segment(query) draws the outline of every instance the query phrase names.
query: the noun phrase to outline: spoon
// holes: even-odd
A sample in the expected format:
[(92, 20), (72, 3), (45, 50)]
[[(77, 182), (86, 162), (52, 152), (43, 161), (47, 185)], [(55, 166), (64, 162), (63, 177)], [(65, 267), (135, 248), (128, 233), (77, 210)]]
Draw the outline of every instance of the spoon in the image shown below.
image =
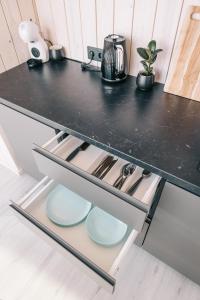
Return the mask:
[(128, 177), (133, 174), (134, 170), (135, 172), (136, 166), (134, 164), (128, 163), (126, 164), (122, 167), (120, 176), (117, 178), (113, 185), (115, 187), (120, 190)]
[(135, 192), (139, 185), (141, 181), (145, 178), (149, 177), (151, 174), (151, 172), (147, 170), (144, 169), (141, 176), (140, 177), (126, 192), (127, 194), (132, 195), (133, 195), (134, 191)]

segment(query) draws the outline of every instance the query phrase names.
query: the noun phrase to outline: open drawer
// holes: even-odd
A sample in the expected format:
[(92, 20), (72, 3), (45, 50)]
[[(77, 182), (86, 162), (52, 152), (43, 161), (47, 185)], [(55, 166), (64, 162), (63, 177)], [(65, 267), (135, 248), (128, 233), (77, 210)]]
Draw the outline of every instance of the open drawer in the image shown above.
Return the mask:
[(40, 235), (51, 244), (63, 253), (70, 260), (77, 265), (93, 279), (97, 281), (99, 285), (105, 288), (111, 292), (113, 292), (116, 284), (116, 278), (115, 276), (120, 264), (122, 263), (124, 257), (136, 238), (138, 233), (139, 232), (132, 227), (130, 225), (125, 236), (121, 242), (115, 246), (111, 247), (104, 247), (97, 244), (90, 239), (85, 226), (85, 221), (75, 226), (69, 227), (62, 227), (58, 226), (49, 220), (47, 216), (46, 209), (47, 196), (56, 185), (55, 181), (51, 180), (50, 181), (47, 176), (39, 183), (23, 198), (16, 202), (12, 202), (10, 205), (18, 215), (22, 217), (21, 219)]
[(66, 138), (64, 132), (59, 132), (55, 137), (42, 146), (34, 145), (33, 153), (40, 172), (55, 180), (94, 204), (118, 218), (127, 224), (135, 228), (136, 230), (141, 231), (145, 220), (153, 204), (154, 196), (161, 178), (155, 174), (151, 174), (150, 178), (145, 178), (140, 184), (134, 194), (130, 196), (126, 193), (126, 189), (139, 178), (143, 170), (143, 169), (137, 166), (135, 171), (126, 181), (121, 190), (113, 187), (113, 183), (120, 174), (123, 165), (128, 162), (117, 157), (117, 162), (109, 172), (102, 180), (92, 175), (92, 173), (102, 160), (109, 153), (92, 145), (84, 151), (80, 151), (70, 162), (66, 162), (66, 157), (78, 146), (84, 141), (69, 135)]

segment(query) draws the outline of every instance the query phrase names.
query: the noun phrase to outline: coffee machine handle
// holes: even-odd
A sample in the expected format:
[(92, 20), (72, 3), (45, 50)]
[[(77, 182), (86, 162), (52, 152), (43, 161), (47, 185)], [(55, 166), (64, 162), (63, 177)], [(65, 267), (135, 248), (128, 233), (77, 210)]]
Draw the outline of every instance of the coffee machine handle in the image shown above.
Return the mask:
[(122, 45), (115, 45), (116, 57), (115, 55), (116, 59), (116, 69), (118, 73), (122, 72), (123, 71), (124, 61), (124, 50)]

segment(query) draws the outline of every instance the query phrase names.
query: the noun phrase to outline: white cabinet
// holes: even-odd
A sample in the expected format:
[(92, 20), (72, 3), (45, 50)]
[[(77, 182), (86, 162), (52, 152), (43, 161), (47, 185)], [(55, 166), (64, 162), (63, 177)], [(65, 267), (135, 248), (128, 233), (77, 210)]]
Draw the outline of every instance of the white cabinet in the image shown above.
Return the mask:
[(0, 107), (0, 124), (4, 130), (9, 143), (13, 151), (14, 155), (17, 165), (25, 171), (37, 179), (41, 179), (42, 176), (39, 172), (34, 161), (32, 154), (32, 146), (33, 142), (43, 143), (48, 139), (55, 135), (55, 130), (24, 115), (6, 106), (1, 104)]

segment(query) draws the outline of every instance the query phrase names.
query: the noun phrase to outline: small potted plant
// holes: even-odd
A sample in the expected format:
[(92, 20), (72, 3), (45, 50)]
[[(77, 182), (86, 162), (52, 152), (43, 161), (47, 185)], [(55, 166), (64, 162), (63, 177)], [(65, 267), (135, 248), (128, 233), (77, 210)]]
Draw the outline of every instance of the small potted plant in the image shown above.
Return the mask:
[(137, 76), (136, 81), (138, 88), (145, 91), (151, 89), (154, 83), (155, 77), (152, 66), (154, 62), (155, 62), (157, 58), (157, 54), (163, 50), (161, 49), (156, 49), (156, 42), (155, 40), (151, 40), (148, 44), (148, 47), (146, 48), (140, 48), (142, 47), (137, 48), (138, 55), (139, 54), (142, 58), (143, 59), (141, 62), (144, 68), (144, 70), (140, 71)]

